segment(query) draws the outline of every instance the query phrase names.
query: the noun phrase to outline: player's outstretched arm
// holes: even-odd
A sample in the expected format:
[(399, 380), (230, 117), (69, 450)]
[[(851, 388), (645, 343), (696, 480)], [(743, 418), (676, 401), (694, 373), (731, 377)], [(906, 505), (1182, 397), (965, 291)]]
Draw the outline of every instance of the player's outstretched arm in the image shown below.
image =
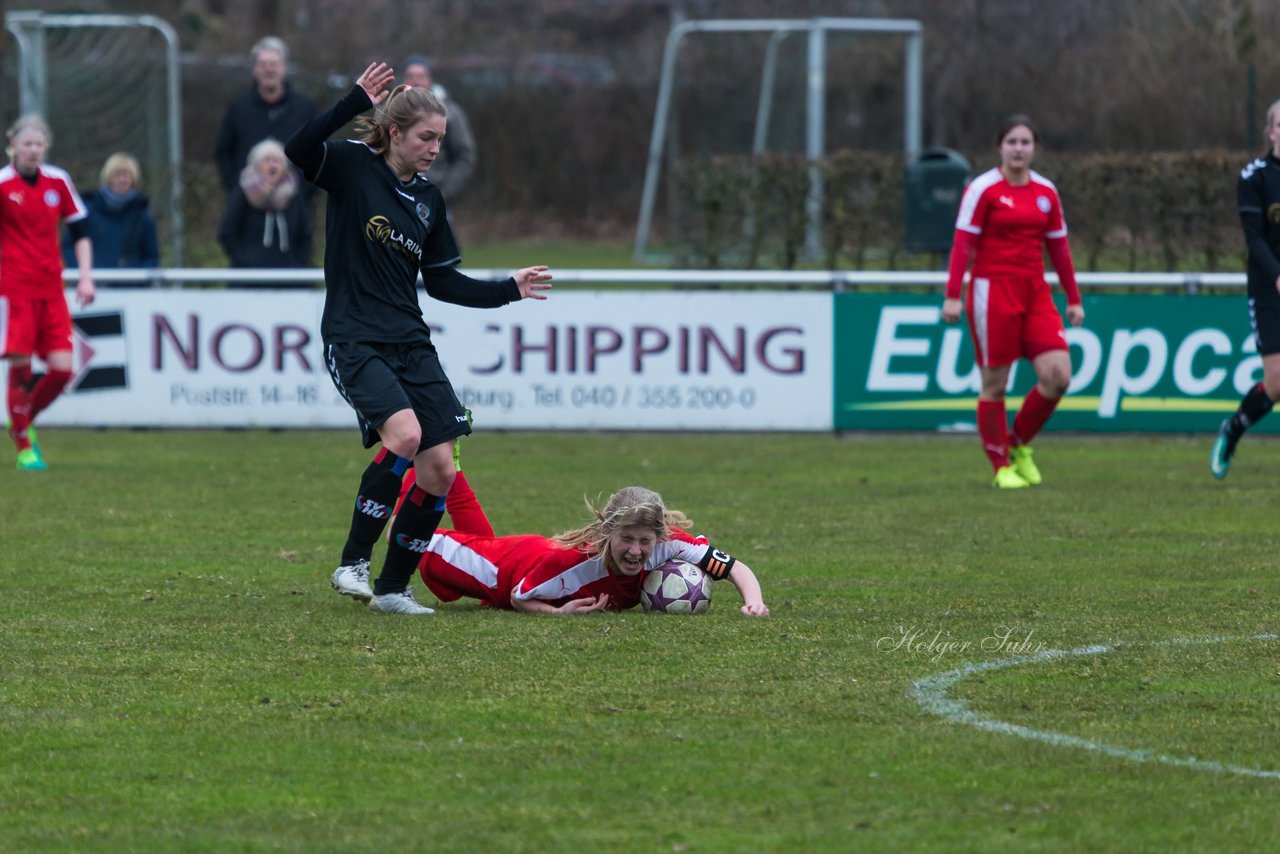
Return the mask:
[(761, 587), (753, 571), (738, 558), (731, 569), (728, 578), (737, 589), (743, 600), (743, 604), (740, 609), (742, 614), (752, 616), (769, 616), (769, 608), (763, 601)]
[(515, 610), (528, 613), (570, 614), (581, 613), (586, 613), (605, 610), (610, 602), (607, 594), (600, 594), (599, 596), (587, 597), (571, 600), (563, 605), (558, 607), (546, 602), (538, 600), (523, 600), (512, 597), (511, 604)]
[(523, 299), (533, 298), (531, 299), (546, 300), (547, 296), (539, 292), (553, 288), (548, 282), (554, 277), (548, 272), (548, 267), (544, 265), (539, 265), (521, 269), (512, 274)]

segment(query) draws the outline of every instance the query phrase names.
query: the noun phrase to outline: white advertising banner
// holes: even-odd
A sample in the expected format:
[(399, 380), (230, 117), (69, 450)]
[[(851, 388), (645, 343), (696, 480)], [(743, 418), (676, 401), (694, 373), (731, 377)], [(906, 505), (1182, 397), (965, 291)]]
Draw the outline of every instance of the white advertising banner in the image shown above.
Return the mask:
[[(456, 307), (423, 297), (423, 308), (445, 368), (459, 396), (485, 429), (832, 430), (833, 297), (825, 292), (557, 291), (546, 301), (526, 301), (491, 310)], [(76, 375), (67, 393), (39, 418), (46, 425), (210, 427), (355, 427), (355, 416), (334, 389), (324, 365), (319, 327), (323, 296), (319, 291), (101, 289), (96, 304), (72, 314), (76, 327)]]

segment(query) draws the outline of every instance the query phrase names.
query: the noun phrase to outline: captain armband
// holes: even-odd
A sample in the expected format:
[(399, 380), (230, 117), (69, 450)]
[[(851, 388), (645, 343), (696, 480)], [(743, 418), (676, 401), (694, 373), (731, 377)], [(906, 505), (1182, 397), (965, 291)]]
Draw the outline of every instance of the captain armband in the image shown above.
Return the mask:
[(728, 577), (729, 573), (736, 561), (733, 557), (715, 548), (709, 548), (698, 565), (706, 574), (717, 580), (722, 580)]

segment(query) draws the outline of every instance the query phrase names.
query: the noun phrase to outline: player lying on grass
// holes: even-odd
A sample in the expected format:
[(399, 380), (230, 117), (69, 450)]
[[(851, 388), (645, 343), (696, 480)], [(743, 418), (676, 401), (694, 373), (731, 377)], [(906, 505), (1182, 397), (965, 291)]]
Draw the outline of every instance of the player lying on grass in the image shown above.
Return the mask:
[(532, 534), (497, 536), (465, 476), (459, 470), (445, 503), (454, 529), (439, 529), (424, 552), (418, 568), (426, 587), (443, 602), (472, 597), (490, 606), (529, 612), (566, 614), (629, 609), (639, 603), (642, 573), (675, 558), (696, 565), (715, 580), (728, 579), (742, 596), (741, 614), (752, 616), (769, 616), (758, 580), (748, 565), (713, 547), (706, 538), (685, 532), (692, 523), (682, 512), (666, 508), (660, 495), (643, 487), (626, 487), (613, 494), (601, 509), (587, 502), (594, 519), (588, 525), (550, 537)]

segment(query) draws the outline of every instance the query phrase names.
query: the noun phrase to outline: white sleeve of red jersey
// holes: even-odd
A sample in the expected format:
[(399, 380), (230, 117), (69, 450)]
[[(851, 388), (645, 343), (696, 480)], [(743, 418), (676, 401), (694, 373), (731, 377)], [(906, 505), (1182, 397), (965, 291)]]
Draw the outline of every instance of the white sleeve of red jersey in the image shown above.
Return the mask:
[(1051, 206), (1048, 215), (1048, 225), (1045, 235), (1045, 239), (1054, 239), (1066, 237), (1067, 231), (1060, 196), (1054, 183), (1047, 178), (1032, 170), (1030, 174), (1031, 180), (1044, 187), (1048, 194)]
[(88, 210), (75, 188), (72, 178), (67, 172), (59, 168), (45, 165), (44, 169), (49, 176), (61, 185), (59, 189), (59, 217), (68, 223), (75, 222), (88, 217)]
[(976, 177), (966, 188), (961, 200), (957, 216), (956, 229), (974, 234), (981, 234), (988, 204), (987, 200), (988, 190), (1004, 179), (998, 169), (992, 169)]
[(734, 558), (712, 546), (707, 537), (701, 535), (693, 536), (678, 528), (670, 528), (668, 540), (659, 544), (655, 551), (669, 555), (656, 560), (655, 565), (673, 559), (678, 559), (698, 566), (714, 579), (718, 580), (726, 578), (735, 561)]
[(668, 532), (668, 539), (656, 545), (650, 560), (651, 565), (656, 566), (671, 560), (678, 560), (695, 565), (701, 562), (710, 548), (709, 540), (704, 536), (694, 536), (679, 528), (671, 528)]

